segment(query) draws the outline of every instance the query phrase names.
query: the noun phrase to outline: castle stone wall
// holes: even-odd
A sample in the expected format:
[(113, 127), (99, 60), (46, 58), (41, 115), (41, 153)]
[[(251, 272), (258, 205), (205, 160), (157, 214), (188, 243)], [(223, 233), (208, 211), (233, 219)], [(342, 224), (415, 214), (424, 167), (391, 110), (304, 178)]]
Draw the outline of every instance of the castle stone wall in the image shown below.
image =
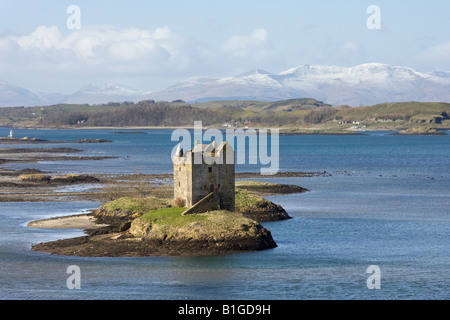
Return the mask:
[[(218, 208), (225, 210), (235, 211), (235, 175), (234, 152), (228, 144), (222, 143), (219, 147), (210, 149), (210, 146), (195, 147), (194, 150), (180, 156), (175, 155), (174, 160), (174, 198), (183, 200), (188, 208), (192, 207), (196, 203), (213, 191), (216, 203), (211, 202), (212, 211)], [(199, 164), (194, 164), (195, 152), (201, 152), (196, 155), (203, 159), (203, 155), (211, 157), (222, 157), (221, 159), (211, 164), (211, 158), (203, 161)], [(233, 161), (227, 161), (231, 156)]]

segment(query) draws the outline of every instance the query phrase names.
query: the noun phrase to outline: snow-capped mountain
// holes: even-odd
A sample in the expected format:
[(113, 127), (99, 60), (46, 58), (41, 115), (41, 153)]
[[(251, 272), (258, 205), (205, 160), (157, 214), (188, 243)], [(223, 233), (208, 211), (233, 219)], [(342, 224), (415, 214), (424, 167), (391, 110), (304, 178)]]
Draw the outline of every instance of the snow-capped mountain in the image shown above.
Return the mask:
[(57, 94), (59, 93), (49, 94), (30, 91), (24, 88), (1, 82), (0, 83), (0, 107), (15, 106), (36, 106), (49, 105), (61, 103), (74, 104), (100, 104), (112, 102), (135, 101), (142, 93), (125, 86), (110, 83), (100, 84), (102, 85), (92, 84), (86, 85), (76, 92), (72, 94)]
[(141, 93), (131, 88), (121, 85), (110, 83), (103, 84), (89, 84), (84, 86), (78, 91), (72, 94), (65, 97), (61, 102), (71, 104), (100, 104), (105, 103), (112, 102), (135, 101)]
[(29, 106), (38, 105), (42, 103), (45, 99), (41, 95), (32, 92), (24, 88), (6, 83), (4, 82), (0, 82), (0, 107), (13, 106)]
[(202, 101), (218, 99), (242, 99), (275, 100), (298, 98), (313, 98), (334, 105), (347, 104), (352, 106), (369, 105), (385, 102), (414, 101), (450, 101), (450, 72), (421, 73), (411, 68), (374, 63), (370, 63), (346, 68), (347, 67), (308, 65), (289, 69), (278, 74), (274, 74), (263, 70), (256, 70), (233, 77), (228, 77), (217, 79), (203, 79), (199, 82), (196, 78), (186, 80), (163, 91), (154, 93), (146, 97), (158, 100), (169, 100), (182, 99), (186, 101)]
[(423, 102), (450, 102), (450, 72), (441, 72), (423, 73), (408, 67), (394, 66), (376, 63), (370, 63), (351, 67), (308, 65), (289, 69), (277, 74), (261, 70), (254, 70), (232, 77), (225, 77), (217, 79), (195, 77), (185, 80), (162, 91), (144, 94), (125, 86), (108, 83), (100, 85), (93, 84), (84, 86), (78, 91), (69, 95), (35, 93), (26, 89), (0, 82), (0, 106), (22, 106), (45, 105), (60, 103), (95, 104), (114, 102), (151, 100), (159, 100), (171, 101), (181, 99), (188, 102), (230, 99), (248, 99), (272, 101), (297, 98), (313, 98), (332, 105), (346, 104), (351, 106), (370, 105), (386, 102), (416, 101)]

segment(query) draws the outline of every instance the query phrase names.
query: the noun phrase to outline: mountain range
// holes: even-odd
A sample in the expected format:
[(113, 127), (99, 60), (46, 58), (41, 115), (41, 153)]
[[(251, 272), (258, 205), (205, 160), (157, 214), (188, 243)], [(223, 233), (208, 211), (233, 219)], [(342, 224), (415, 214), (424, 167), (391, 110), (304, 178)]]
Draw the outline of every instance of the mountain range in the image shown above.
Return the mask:
[(348, 105), (352, 106), (371, 105), (386, 102), (402, 102), (407, 101), (430, 102), (450, 102), (450, 72), (443, 72), (423, 73), (408, 67), (387, 65), (378, 63), (368, 63), (352, 67), (347, 67), (308, 65), (292, 68), (277, 74), (261, 70), (255, 70), (232, 77), (227, 77), (215, 79), (195, 77), (183, 81), (158, 92), (144, 93), (122, 85), (108, 83), (99, 85), (94, 84), (86, 85), (73, 94), (46, 94), (32, 91), (0, 81), (0, 107), (13, 106), (30, 106), (47, 105), (63, 103), (70, 104), (98, 104), (114, 102), (151, 100), (162, 101), (171, 101), (180, 99), (189, 102), (202, 102), (216, 100), (248, 100), (271, 101), (298, 98), (313, 98), (332, 105)]

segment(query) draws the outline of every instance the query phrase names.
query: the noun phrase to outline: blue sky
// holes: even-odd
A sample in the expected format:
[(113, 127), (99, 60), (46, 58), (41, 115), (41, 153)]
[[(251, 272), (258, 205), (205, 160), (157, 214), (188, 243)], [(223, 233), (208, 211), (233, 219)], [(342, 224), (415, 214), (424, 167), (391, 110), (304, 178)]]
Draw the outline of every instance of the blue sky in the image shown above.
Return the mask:
[[(70, 93), (87, 83), (117, 82), (141, 90), (156, 91), (189, 77), (215, 77), (232, 76), (254, 69), (262, 69), (277, 73), (293, 67), (309, 64), (352, 66), (364, 63), (375, 62), (413, 67), (423, 72), (436, 71), (450, 71), (450, 1), (360, 0), (334, 0), (310, 1), (288, 0), (246, 0), (232, 1), (199, 0), (183, 1), (105, 0), (75, 1), (49, 0), (0, 0), (0, 80), (39, 91)], [(66, 22), (70, 15), (65, 12), (70, 5), (77, 5), (80, 9), (81, 29), (69, 31)], [(366, 12), (370, 4), (380, 7), (381, 29), (370, 30), (365, 22), (371, 15)]]

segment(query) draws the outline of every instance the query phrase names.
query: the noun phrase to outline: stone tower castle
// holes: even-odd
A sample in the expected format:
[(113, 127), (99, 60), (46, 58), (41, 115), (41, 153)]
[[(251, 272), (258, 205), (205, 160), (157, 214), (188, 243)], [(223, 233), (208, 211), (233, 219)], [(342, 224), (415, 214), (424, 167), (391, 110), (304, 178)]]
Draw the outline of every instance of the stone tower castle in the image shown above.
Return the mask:
[(173, 158), (174, 168), (174, 196), (175, 200), (182, 201), (185, 206), (191, 209), (197, 208), (189, 213), (204, 212), (211, 210), (222, 210), (235, 211), (235, 154), (233, 149), (227, 142), (223, 142), (217, 145), (215, 141), (209, 145), (205, 145), (201, 144), (197, 141), (194, 147), (191, 151), (186, 152), (179, 146)]

